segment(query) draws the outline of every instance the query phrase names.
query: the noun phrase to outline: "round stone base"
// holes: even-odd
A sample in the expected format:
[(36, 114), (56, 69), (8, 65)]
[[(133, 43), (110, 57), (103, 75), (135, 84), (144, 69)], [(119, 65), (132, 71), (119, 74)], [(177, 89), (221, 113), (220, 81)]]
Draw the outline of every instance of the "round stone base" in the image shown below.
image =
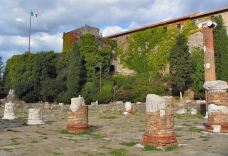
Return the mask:
[(80, 133), (84, 132), (89, 129), (88, 118), (88, 106), (80, 106), (78, 110), (79, 111), (73, 112), (68, 112), (68, 116), (67, 131), (70, 133)]
[(160, 136), (144, 135), (143, 137), (143, 141), (144, 145), (146, 145), (158, 147), (163, 147), (161, 148), (172, 145), (177, 145), (177, 140), (175, 134), (173, 135)]
[(217, 124), (219, 123), (207, 123), (206, 126), (207, 131), (213, 133), (228, 133), (228, 122), (225, 122), (221, 123)]

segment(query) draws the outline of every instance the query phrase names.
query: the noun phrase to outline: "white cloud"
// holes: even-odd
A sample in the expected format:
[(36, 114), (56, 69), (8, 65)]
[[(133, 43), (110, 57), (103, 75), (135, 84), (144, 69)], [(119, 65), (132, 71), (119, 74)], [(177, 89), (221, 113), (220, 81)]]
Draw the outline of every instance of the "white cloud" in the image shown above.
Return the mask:
[(104, 37), (107, 36), (117, 33), (124, 32), (122, 31), (127, 31), (128, 29), (121, 28), (120, 26), (107, 26), (109, 27), (105, 27), (102, 31), (102, 34)]
[(46, 51), (52, 49), (58, 51), (62, 51), (62, 33), (83, 25), (86, 24), (97, 27), (103, 28), (102, 32), (104, 36), (124, 31), (144, 25), (180, 16), (197, 11), (208, 11), (212, 9), (221, 8), (228, 5), (228, 0), (211, 0), (203, 1), (193, 0), (189, 1), (177, 0), (112, 0), (45, 0), (0, 0), (0, 14), (4, 16), (0, 16), (0, 51), (0, 55), (13, 54), (16, 52), (22, 52), (27, 50), (28, 39), (27, 39), (29, 23), (29, 15), (31, 10), (39, 13), (38, 18), (32, 18), (32, 30), (33, 34), (31, 47), (32, 51), (38, 51), (42, 50)]
[[(33, 52), (42, 51), (46, 51), (53, 50), (57, 52), (61, 52), (62, 50), (62, 33), (53, 34), (53, 35), (46, 33), (38, 33), (36, 34), (31, 36), (31, 51)], [(3, 60), (6, 61), (6, 59), (16, 54), (20, 54), (28, 50), (28, 37), (18, 36), (0, 36), (0, 47), (3, 47), (0, 52), (0, 56), (3, 57)]]
[(18, 18), (15, 19), (16, 21), (20, 23), (24, 23), (25, 22), (24, 19), (18, 17)]

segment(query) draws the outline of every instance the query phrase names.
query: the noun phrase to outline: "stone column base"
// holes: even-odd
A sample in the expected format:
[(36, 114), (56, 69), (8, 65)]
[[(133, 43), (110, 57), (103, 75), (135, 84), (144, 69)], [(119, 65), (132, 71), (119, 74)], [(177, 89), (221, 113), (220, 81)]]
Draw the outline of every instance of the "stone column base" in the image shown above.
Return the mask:
[(89, 129), (88, 120), (88, 106), (81, 106), (78, 111), (74, 112), (68, 112), (68, 118), (67, 131), (70, 133), (82, 133)]
[(1, 119), (12, 120), (16, 119), (16, 118), (15, 114), (4, 114), (3, 118)]
[(127, 110), (124, 112), (127, 112), (129, 114), (133, 114), (134, 112), (132, 108), (131, 110)]
[(67, 131), (70, 133), (82, 133), (88, 130), (89, 129), (89, 125), (88, 124), (86, 125), (78, 125), (80, 124), (76, 125), (72, 125), (68, 124), (67, 127)]
[(27, 125), (41, 125), (46, 123), (42, 120), (40, 119), (29, 119), (27, 123)]
[(158, 147), (163, 147), (161, 148), (172, 145), (177, 145), (177, 141), (176, 136), (175, 134), (172, 135), (162, 136), (157, 135), (159, 136), (145, 135), (144, 133), (143, 140), (144, 145), (146, 145)]
[(207, 131), (213, 133), (228, 133), (228, 122), (225, 122), (221, 123), (217, 124), (219, 123), (207, 123), (206, 126)]

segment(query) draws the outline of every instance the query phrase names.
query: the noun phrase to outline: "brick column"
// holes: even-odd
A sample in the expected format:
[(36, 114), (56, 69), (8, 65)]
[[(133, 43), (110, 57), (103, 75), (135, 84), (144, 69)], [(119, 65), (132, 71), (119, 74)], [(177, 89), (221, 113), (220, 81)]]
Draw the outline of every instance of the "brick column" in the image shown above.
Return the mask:
[(198, 24), (198, 27), (203, 29), (203, 33), (204, 47), (204, 53), (205, 51), (204, 58), (204, 67), (205, 81), (211, 81), (216, 80), (215, 64), (214, 49), (214, 44), (213, 29), (217, 24), (209, 20), (207, 21), (205, 21)]
[(150, 95), (147, 95), (146, 104), (146, 127), (145, 132), (143, 137), (143, 141), (144, 145), (148, 145), (162, 148), (166, 146), (172, 145), (176, 145), (177, 141), (176, 136), (174, 132), (174, 126), (173, 109), (171, 105), (171, 99), (165, 99), (157, 95), (152, 94), (148, 94)]
[(225, 91), (228, 89), (227, 82), (217, 80), (219, 81), (209, 81), (204, 84), (204, 88), (208, 91), (208, 118), (207, 129), (209, 132), (220, 133), (228, 133), (228, 92)]
[(217, 80), (216, 79), (215, 66), (214, 49), (213, 31), (213, 28), (209, 27), (206, 27), (204, 28), (203, 29), (204, 48), (205, 53), (204, 58), (204, 63), (205, 65), (204, 64), (205, 72), (205, 81)]
[(75, 112), (68, 112), (68, 118), (67, 131), (70, 133), (80, 133), (84, 132), (89, 129), (88, 120), (88, 106), (80, 106), (79, 110)]
[(88, 118), (88, 106), (86, 106), (84, 102), (84, 98), (79, 95), (79, 97), (75, 98), (71, 98), (70, 112), (68, 112), (68, 116), (67, 131), (70, 133), (80, 133), (84, 132), (89, 129)]

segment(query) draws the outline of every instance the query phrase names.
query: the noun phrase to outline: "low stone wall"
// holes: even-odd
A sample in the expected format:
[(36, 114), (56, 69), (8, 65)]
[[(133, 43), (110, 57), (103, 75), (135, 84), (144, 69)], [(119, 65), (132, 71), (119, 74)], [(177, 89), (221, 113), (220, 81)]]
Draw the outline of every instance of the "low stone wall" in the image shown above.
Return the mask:
[[(92, 110), (97, 111), (101, 113), (106, 112), (124, 112), (125, 110), (125, 106), (123, 102), (120, 102), (116, 101), (118, 102), (113, 102), (109, 104), (98, 104), (100, 105), (95, 104), (89, 105), (89, 110)], [(134, 112), (140, 112), (145, 113), (146, 107), (145, 103), (132, 103), (133, 111)]]

